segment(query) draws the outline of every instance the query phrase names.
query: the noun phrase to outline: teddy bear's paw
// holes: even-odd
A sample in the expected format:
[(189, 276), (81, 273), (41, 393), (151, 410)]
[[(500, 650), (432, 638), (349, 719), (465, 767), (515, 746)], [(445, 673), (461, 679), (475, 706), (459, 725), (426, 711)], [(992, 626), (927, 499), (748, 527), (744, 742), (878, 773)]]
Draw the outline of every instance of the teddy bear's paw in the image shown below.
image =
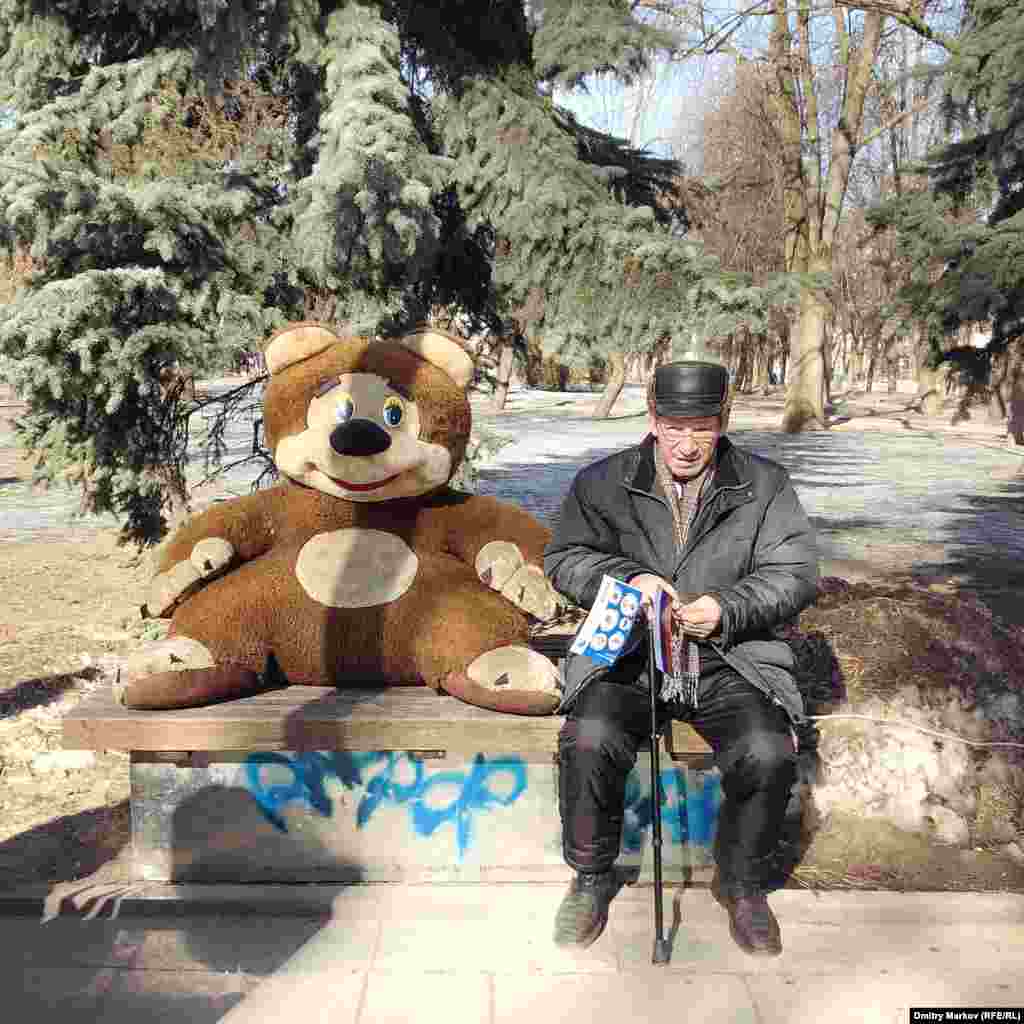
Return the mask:
[[(209, 695), (223, 688), (221, 676), (227, 673), (233, 677), (226, 681), (235, 689), (239, 688), (240, 681), (230, 667), (216, 665), (210, 651), (202, 643), (186, 636), (176, 635), (145, 645), (128, 656), (113, 687), (114, 700), (119, 704), (133, 708), (185, 707), (210, 702)], [(240, 683), (249, 682), (248, 677)]]
[(145, 605), (145, 616), (151, 618), (160, 618), (169, 616), (176, 606), (199, 588), (203, 581), (200, 571), (187, 559), (176, 564), (166, 571), (155, 576), (150, 584)]
[(524, 565), (511, 577), (501, 589), (501, 594), (524, 611), (542, 621), (553, 619), (557, 614), (561, 605), (561, 598), (553, 588), (541, 569), (535, 566)]
[(188, 559), (177, 563), (168, 570), (154, 577), (150, 584), (145, 606), (147, 618), (160, 618), (169, 616), (178, 605), (202, 586), (206, 582), (221, 573), (230, 565), (235, 553), (234, 546), (222, 538), (212, 537), (196, 542)]
[(202, 578), (207, 579), (227, 568), (235, 554), (234, 546), (228, 540), (218, 537), (209, 537), (199, 541), (194, 545), (189, 560), (199, 573)]
[(120, 672), (118, 685), (123, 689), (139, 679), (165, 672), (177, 672), (193, 669), (213, 668), (215, 664), (212, 654), (202, 643), (186, 636), (177, 635), (147, 644), (130, 654)]
[(505, 541), (492, 541), (482, 546), (475, 559), (475, 568), (481, 581), (500, 593), (508, 582), (525, 563), (524, 557), (516, 544)]
[(558, 670), (548, 658), (529, 647), (518, 645), (507, 645), (488, 651), (474, 659), (463, 673), (451, 673), (444, 682), (444, 690), (470, 704), (494, 710), (526, 715), (544, 715), (553, 713), (561, 700), (561, 682)]

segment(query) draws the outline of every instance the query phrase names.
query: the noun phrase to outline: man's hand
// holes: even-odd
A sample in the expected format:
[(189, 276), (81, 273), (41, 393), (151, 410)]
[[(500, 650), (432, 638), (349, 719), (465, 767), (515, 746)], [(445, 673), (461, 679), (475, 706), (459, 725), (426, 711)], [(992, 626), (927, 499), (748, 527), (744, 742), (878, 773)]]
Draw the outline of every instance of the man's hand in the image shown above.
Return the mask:
[(707, 639), (719, 626), (722, 614), (721, 607), (715, 599), (706, 594), (687, 604), (678, 604), (673, 606), (673, 611), (676, 617), (682, 621), (686, 633), (691, 634), (700, 639)]
[(646, 606), (652, 603), (659, 590), (666, 590), (672, 598), (673, 602), (679, 602), (679, 596), (673, 587), (663, 579), (653, 574), (640, 574), (629, 580), (629, 585), (641, 591), (642, 597), (642, 604)]

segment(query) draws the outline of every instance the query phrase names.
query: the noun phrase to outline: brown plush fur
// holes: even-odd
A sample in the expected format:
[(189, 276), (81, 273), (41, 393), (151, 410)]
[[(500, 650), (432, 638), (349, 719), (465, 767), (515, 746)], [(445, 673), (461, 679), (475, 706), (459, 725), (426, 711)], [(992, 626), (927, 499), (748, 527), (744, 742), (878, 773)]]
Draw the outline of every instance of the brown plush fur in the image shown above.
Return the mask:
[[(181, 706), (226, 699), (251, 690), (251, 673), (264, 673), (272, 657), (292, 685), (426, 684), (441, 689), (447, 676), (463, 681), (466, 668), (478, 655), (505, 645), (527, 643), (528, 614), (480, 581), (473, 564), (480, 549), (493, 539), (514, 542), (529, 565), (540, 566), (551, 533), (524, 510), (488, 497), (459, 494), (442, 481), (426, 493), (383, 500), (350, 500), (287, 477), (275, 487), (214, 506), (186, 523), (164, 546), (157, 565), (160, 574), (189, 559), (196, 542), (213, 537), (226, 539), (236, 549), (231, 563), (173, 610), (171, 633), (203, 643), (224, 673), (211, 669), (183, 672), (181, 699), (168, 695), (169, 673), (137, 680), (122, 698), (132, 707)], [(419, 442), (443, 446), (451, 455), (450, 479), (464, 454), (472, 423), (465, 392), (441, 369), (400, 345), (341, 337), (327, 349), (288, 365), (270, 379), (263, 402), (267, 444), (277, 457), (281, 441), (302, 435), (312, 423), (311, 403), (323, 381), (345, 374), (374, 374), (415, 403), (419, 418)], [(395, 600), (363, 607), (336, 607), (314, 600), (295, 572), (301, 549), (312, 537), (352, 527), (381, 531), (399, 538), (418, 558), (414, 581)], [(544, 703), (526, 700), (529, 714)]]

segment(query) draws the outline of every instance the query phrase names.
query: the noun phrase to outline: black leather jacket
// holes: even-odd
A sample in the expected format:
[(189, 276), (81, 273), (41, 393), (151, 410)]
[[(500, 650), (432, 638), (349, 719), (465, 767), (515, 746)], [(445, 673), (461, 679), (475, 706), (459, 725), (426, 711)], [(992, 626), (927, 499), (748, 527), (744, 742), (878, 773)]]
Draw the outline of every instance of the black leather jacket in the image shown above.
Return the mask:
[[(710, 642), (729, 665), (786, 710), (795, 728), (804, 722), (803, 701), (792, 677), (793, 659), (789, 645), (773, 637), (773, 628), (813, 602), (817, 594), (818, 553), (812, 528), (784, 467), (720, 439), (710, 489), (704, 493), (683, 551), (677, 552), (672, 513), (654, 470), (654, 436), (649, 434), (641, 443), (581, 469), (563, 503), (558, 524), (545, 552), (544, 569), (554, 588), (582, 608), (591, 608), (604, 573), (625, 581), (641, 573), (653, 573), (671, 582), (680, 594), (711, 595), (722, 605), (722, 624)], [(567, 710), (584, 686), (607, 668), (582, 655), (569, 655), (564, 663), (562, 711)]]

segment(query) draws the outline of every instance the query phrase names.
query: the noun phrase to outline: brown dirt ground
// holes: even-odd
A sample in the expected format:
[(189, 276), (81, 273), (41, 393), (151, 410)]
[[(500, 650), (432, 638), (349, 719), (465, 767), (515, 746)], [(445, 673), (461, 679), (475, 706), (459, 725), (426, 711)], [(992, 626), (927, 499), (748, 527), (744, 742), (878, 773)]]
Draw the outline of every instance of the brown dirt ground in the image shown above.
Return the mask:
[[(129, 840), (127, 753), (98, 751), (93, 764), (70, 771), (41, 771), (33, 764), (38, 754), (61, 750), (60, 721), (62, 715), (95, 686), (110, 684), (101, 671), (103, 656), (122, 655), (137, 643), (140, 623), (137, 595), (148, 574), (129, 554), (134, 549), (117, 549), (114, 531), (89, 539), (4, 542), (0, 548), (0, 590), (5, 596), (0, 622), (0, 885), (66, 880), (85, 876), (119, 853)], [(84, 665), (85, 656), (100, 665)]]
[[(43, 771), (34, 763), (39, 754), (60, 750), (60, 717), (88, 692), (109, 682), (102, 660), (128, 652), (147, 631), (137, 612), (149, 577), (148, 560), (116, 544), (116, 530), (2, 542), (0, 549), (0, 740), (0, 887), (39, 882), (129, 878), (126, 849), (130, 839), (128, 757), (122, 752), (98, 752), (92, 764), (72, 770)], [(1020, 632), (1001, 631), (983, 614), (968, 610), (954, 587), (936, 587), (934, 592), (898, 585), (880, 590), (868, 584), (845, 588), (801, 616), (805, 675), (818, 679), (818, 689), (805, 690), (810, 715), (829, 713), (842, 700), (890, 693), (911, 679), (923, 685), (921, 691), (971, 687), (970, 673), (949, 673), (951, 629), (971, 638), (986, 637), (997, 645), (1004, 663), (1024, 666), (1024, 641)], [(797, 860), (786, 887), (885, 889), (928, 891), (1024, 891), (1024, 867), (981, 840), (967, 850), (948, 847), (880, 823), (834, 814), (826, 821), (809, 822), (785, 840)], [(9, 451), (0, 452), (0, 477), (30, 477), (28, 463)], [(1024, 794), (1016, 793), (994, 814), (1019, 815)], [(913, 636), (913, 643), (881, 644), (887, 631), (894, 637)]]
[[(866, 699), (886, 703), (907, 686), (916, 686), (922, 706), (932, 710), (946, 707), (952, 695), (962, 695), (966, 707), (972, 708), (980, 695), (1024, 694), (1024, 629), (1000, 622), (974, 595), (947, 584), (922, 585), (878, 580), (853, 584), (834, 578), (823, 579), (820, 600), (800, 615), (796, 624), (781, 630), (797, 654), (797, 678), (808, 715), (828, 715), (861, 706)], [(988, 783), (979, 793), (979, 813), (968, 848), (949, 847), (924, 836), (904, 832), (886, 823), (835, 812), (823, 822), (812, 812), (784, 839), (795, 867), (785, 887), (862, 888), (925, 891), (1024, 891), (1024, 865), (1009, 857), (1004, 848), (1015, 827), (1017, 845), (1024, 845), (1024, 789)], [(838, 730), (856, 731), (874, 725), (838, 720), (815, 723), (821, 735)], [(1013, 733), (1001, 727), (993, 731), (991, 740), (1024, 743), (1024, 722)], [(1024, 765), (1024, 749), (999, 748), (1011, 765)], [(992, 748), (971, 747), (977, 766), (989, 758)], [(939, 730), (956, 734), (957, 728)]]

